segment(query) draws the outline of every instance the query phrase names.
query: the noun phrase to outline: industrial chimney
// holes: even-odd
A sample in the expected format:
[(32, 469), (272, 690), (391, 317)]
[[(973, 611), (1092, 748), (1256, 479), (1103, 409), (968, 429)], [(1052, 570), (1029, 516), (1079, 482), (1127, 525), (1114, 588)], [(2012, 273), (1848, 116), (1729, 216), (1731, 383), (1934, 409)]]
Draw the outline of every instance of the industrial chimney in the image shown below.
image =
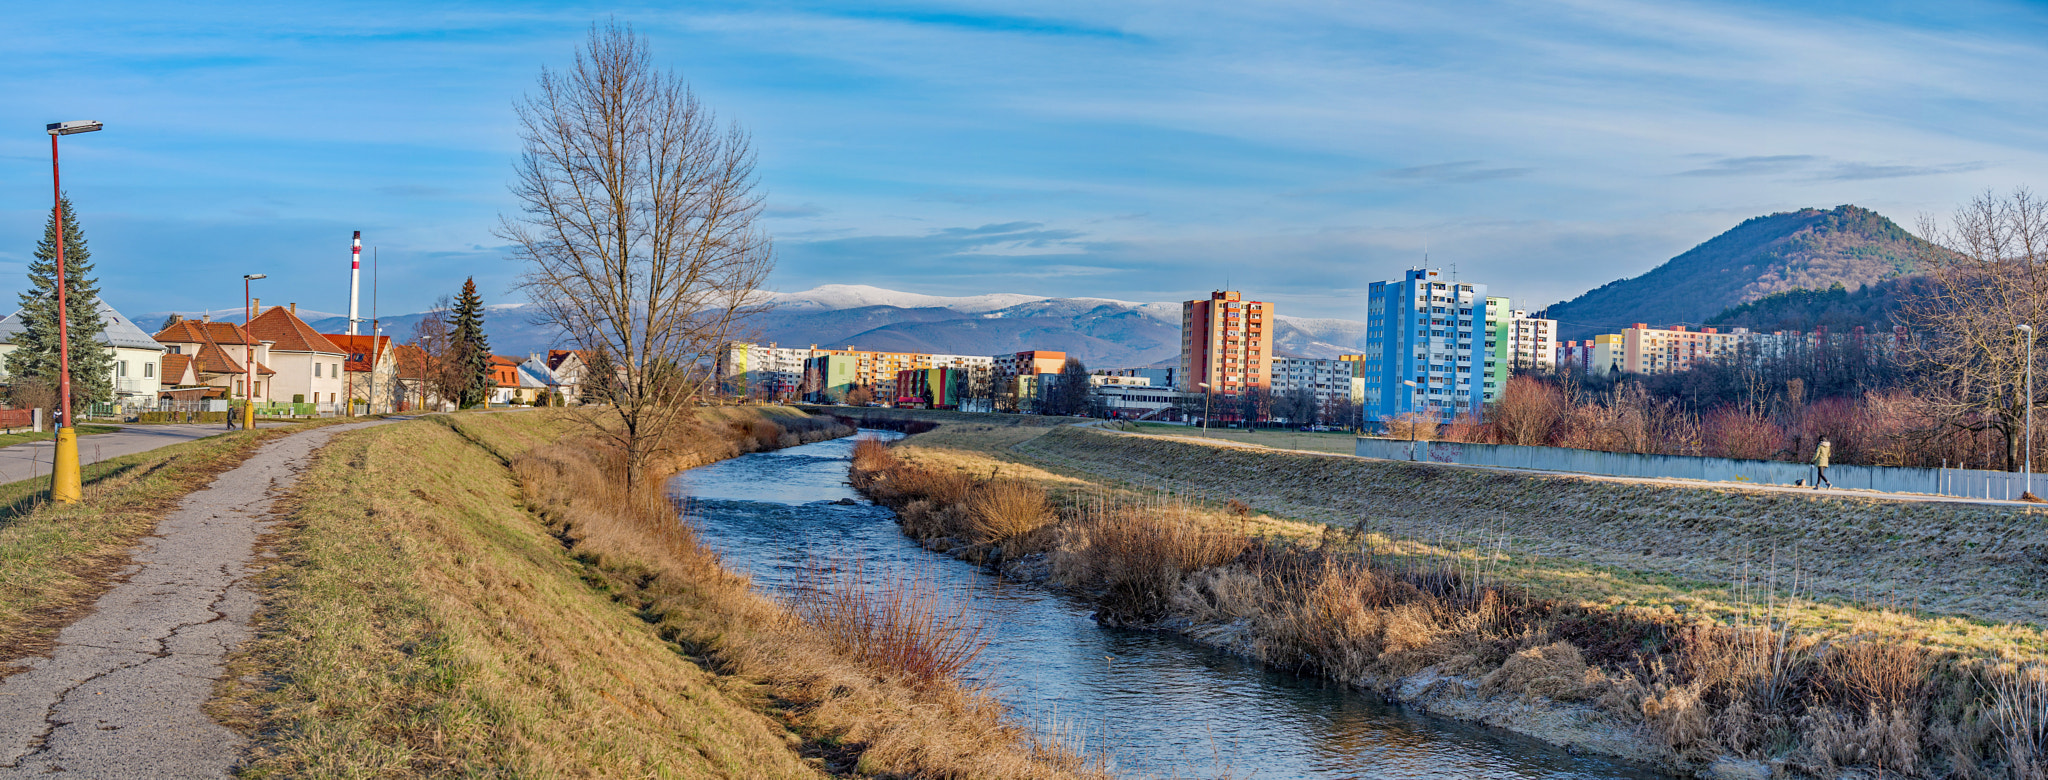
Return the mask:
[(360, 252), (361, 246), (360, 231), (356, 230), (353, 234), (351, 275), (349, 297), (347, 335), (353, 336), (358, 335), (358, 314), (360, 263)]

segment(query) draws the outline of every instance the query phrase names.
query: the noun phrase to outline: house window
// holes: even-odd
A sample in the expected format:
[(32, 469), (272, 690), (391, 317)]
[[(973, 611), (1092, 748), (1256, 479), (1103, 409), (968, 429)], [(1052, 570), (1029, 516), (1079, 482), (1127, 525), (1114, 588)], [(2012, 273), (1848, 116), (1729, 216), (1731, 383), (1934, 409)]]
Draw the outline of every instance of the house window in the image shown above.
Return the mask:
[(153, 378), (155, 375), (156, 363), (152, 361), (143, 363), (143, 376), (146, 378)]
[(322, 369), (324, 364), (315, 363), (313, 366), (315, 370), (314, 375), (316, 379), (322, 376)]
[(116, 361), (115, 372), (116, 377), (126, 377), (128, 374), (128, 365), (127, 361)]

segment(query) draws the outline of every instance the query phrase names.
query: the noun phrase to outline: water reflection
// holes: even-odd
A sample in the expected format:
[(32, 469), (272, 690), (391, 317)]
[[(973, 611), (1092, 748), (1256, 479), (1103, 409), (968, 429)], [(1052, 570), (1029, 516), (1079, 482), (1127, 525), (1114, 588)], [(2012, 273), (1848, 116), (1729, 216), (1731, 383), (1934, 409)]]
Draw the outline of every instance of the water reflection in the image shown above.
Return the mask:
[[(889, 510), (866, 503), (845, 481), (851, 438), (726, 460), (678, 475), (671, 489), (688, 500), (705, 542), (767, 590), (792, 587), (811, 561), (844, 562), (859, 558), (871, 579), (925, 574), (956, 595), (988, 629), (989, 644), (976, 673), (1030, 725), (1067, 724), (1130, 774), (1255, 778), (1555, 778), (1662, 777), (1626, 765), (1575, 756), (1533, 741), (1454, 721), (1418, 715), (1340, 686), (1269, 669), (1163, 633), (1103, 629), (1092, 622), (1086, 605), (986, 574), (975, 566), (924, 551), (899, 533)], [(892, 432), (863, 432), (864, 437), (896, 438)]]

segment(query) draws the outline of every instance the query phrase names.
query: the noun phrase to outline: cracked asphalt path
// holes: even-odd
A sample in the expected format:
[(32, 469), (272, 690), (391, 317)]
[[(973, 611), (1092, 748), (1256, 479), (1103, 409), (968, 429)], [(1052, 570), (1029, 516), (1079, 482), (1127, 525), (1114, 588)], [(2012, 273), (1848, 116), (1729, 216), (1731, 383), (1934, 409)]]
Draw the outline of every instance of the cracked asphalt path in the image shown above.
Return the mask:
[(316, 449), (339, 433), (382, 423), (370, 422), (317, 428), (269, 442), (238, 467), (219, 476), (210, 487), (190, 494), (135, 551), (131, 577), (98, 600), (93, 612), (61, 631), (53, 654), (23, 662), (27, 669), (0, 681), (0, 778), (34, 777), (145, 778), (227, 777), (241, 755), (244, 740), (202, 712), (229, 652), (251, 636), (250, 622), (259, 599), (245, 581), (257, 538), (266, 531), (273, 499), (294, 483)]

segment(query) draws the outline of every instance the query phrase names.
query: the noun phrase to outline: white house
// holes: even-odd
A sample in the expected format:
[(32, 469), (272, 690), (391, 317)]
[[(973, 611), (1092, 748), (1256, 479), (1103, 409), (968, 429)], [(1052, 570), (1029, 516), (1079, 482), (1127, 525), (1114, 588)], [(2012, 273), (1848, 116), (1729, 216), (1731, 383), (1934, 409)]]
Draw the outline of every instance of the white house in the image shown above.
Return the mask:
[(265, 365), (276, 373), (269, 383), (267, 400), (312, 403), (335, 409), (347, 398), (348, 386), (344, 369), (349, 353), (296, 317), (294, 304), (290, 309), (277, 305), (258, 315), (247, 328), (255, 337), (270, 344)]
[[(161, 384), (162, 359), (167, 348), (100, 299), (97, 308), (104, 328), (97, 341), (113, 353), (112, 382), (116, 401), (127, 407), (153, 405)], [(13, 350), (15, 337), (22, 331), (21, 312), (18, 310), (0, 321), (0, 359)], [(4, 361), (0, 361), (0, 380), (5, 378)]]

